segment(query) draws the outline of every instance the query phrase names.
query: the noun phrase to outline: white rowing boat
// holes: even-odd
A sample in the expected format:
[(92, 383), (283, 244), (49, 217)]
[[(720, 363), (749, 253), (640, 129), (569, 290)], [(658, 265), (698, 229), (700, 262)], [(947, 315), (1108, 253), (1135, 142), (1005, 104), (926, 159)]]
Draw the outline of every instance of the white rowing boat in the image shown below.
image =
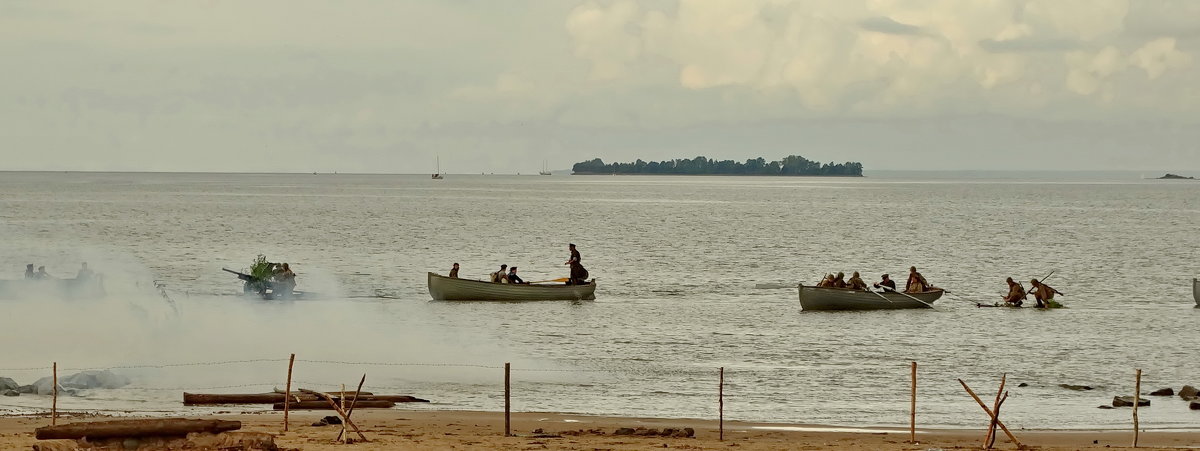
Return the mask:
[(457, 301), (524, 301), (547, 300), (593, 300), (596, 283), (594, 279), (585, 285), (543, 284), (508, 284), (466, 279), (452, 278), (429, 272), (427, 277), (429, 293), (434, 300)]
[(931, 304), (942, 296), (944, 290), (938, 289), (917, 293), (879, 292), (826, 287), (799, 285), (799, 300), (803, 310), (867, 310), (929, 308)]

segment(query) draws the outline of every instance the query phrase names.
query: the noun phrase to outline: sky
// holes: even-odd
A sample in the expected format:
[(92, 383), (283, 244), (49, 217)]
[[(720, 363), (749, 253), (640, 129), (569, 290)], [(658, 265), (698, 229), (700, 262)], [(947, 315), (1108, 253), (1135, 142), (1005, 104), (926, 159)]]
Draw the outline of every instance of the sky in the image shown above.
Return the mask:
[(7, 0), (0, 9), (0, 170), (431, 173), (437, 164), (447, 173), (534, 173), (545, 164), (555, 170), (598, 157), (607, 162), (691, 158), (776, 160), (794, 154), (822, 162), (858, 161), (870, 169), (995, 170), (1200, 170), (1200, 0), (874, 0), (856, 1), (694, 0), (596, 1), (550, 0), (331, 1), (285, 0), (171, 2), (130, 0), (112, 2)]

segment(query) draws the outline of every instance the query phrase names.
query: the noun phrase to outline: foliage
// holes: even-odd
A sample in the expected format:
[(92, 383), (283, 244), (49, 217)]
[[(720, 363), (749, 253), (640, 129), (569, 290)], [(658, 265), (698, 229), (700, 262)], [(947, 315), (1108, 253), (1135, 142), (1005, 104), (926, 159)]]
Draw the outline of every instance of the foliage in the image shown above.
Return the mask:
[(268, 261), (266, 256), (259, 254), (250, 268), (250, 275), (251, 275), (259, 280), (270, 280), (273, 273), (274, 264)]
[(862, 176), (862, 164), (857, 162), (835, 163), (818, 163), (797, 155), (792, 155), (777, 161), (766, 162), (764, 158), (748, 159), (744, 163), (731, 160), (713, 160), (703, 156), (698, 156), (693, 159), (678, 159), (659, 162), (655, 161), (647, 162), (640, 159), (631, 163), (616, 163), (606, 164), (599, 158), (574, 164), (573, 171), (577, 174), (666, 174), (689, 175), (789, 175)]

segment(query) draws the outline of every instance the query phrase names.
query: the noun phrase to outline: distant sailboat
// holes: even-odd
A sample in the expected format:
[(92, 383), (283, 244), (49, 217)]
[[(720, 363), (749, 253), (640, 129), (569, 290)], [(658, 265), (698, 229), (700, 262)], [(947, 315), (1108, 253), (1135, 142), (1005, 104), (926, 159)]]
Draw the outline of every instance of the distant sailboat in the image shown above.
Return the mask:
[(432, 180), (441, 180), (444, 178), (442, 173), (440, 171), (440, 157), (435, 157), (436, 168), (436, 172), (432, 174)]
[(546, 169), (546, 162), (544, 159), (543, 163), (543, 167), (541, 171), (540, 170), (539, 175), (547, 176), (552, 175), (552, 173)]

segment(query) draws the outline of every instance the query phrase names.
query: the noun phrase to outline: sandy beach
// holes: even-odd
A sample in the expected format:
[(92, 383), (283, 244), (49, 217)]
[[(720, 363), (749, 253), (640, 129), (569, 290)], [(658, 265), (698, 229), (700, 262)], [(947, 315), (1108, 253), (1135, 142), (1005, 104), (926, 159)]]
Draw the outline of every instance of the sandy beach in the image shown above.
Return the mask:
[[(908, 443), (909, 431), (895, 428), (844, 428), (813, 425), (725, 422), (725, 441), (719, 439), (718, 422), (712, 420), (605, 417), (550, 413), (514, 413), (511, 425), (513, 436), (505, 438), (503, 414), (494, 412), (376, 410), (355, 412), (353, 418), (370, 441), (345, 445), (335, 442), (340, 426), (311, 426), (328, 413), (308, 411), (291, 414), (290, 431), (282, 434), (282, 413), (271, 412), (201, 417), (241, 420), (244, 430), (277, 434), (276, 444), (285, 449), (316, 450), (362, 449), (367, 450), (500, 449), (541, 450), (637, 450), (655, 448), (702, 450), (740, 449), (745, 450), (820, 449), (881, 450), (981, 449), (983, 429), (941, 430), (918, 429), (918, 444)], [(1012, 431), (1022, 443), (1044, 450), (1131, 449), (1132, 432), (1111, 430), (1089, 431), (1016, 430)], [(30, 449), (36, 441), (33, 429), (50, 424), (47, 417), (2, 417), (0, 421), (0, 449)], [(1148, 430), (1140, 434), (1139, 449), (1173, 449), (1200, 446), (1200, 430)], [(693, 428), (696, 436), (689, 438), (676, 437), (613, 435), (618, 428), (674, 429)], [(999, 449), (1016, 449), (1002, 432), (995, 446)], [(59, 423), (108, 419), (95, 417), (60, 418)]]

